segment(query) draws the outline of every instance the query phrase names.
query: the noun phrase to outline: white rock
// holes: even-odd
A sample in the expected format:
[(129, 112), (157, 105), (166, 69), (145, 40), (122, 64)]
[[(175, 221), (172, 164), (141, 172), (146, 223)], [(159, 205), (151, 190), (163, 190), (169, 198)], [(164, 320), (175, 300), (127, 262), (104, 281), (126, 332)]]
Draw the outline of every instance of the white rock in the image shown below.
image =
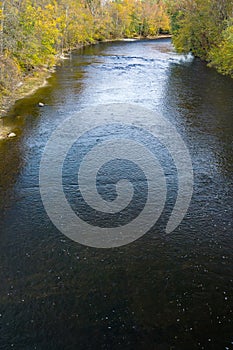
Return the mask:
[(38, 104), (39, 107), (44, 107), (46, 105), (44, 103), (40, 102)]
[(69, 59), (69, 55), (65, 55), (63, 54), (59, 56), (61, 58), (59, 59), (65, 60)]
[(13, 132), (12, 132), (8, 134), (8, 138), (11, 138), (16, 137), (16, 134)]

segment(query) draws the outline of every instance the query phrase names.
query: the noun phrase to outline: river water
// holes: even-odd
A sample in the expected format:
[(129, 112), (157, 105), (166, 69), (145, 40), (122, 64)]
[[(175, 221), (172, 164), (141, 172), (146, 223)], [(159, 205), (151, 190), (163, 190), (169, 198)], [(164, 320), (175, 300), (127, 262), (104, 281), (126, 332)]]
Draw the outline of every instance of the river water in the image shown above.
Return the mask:
[[(3, 123), (16, 133), (17, 137), (0, 143), (0, 212), (1, 225), (0, 264), (1, 272), (0, 295), (0, 349), (20, 349), (24, 350), (41, 349), (141, 349), (233, 349), (233, 251), (232, 209), (233, 161), (233, 80), (218, 74), (196, 58), (175, 54), (168, 38), (155, 41), (132, 41), (103, 43), (74, 52), (70, 59), (63, 61), (49, 80), (47, 86), (40, 89), (33, 95), (17, 102)], [(174, 125), (188, 147), (192, 159), (194, 175), (194, 189), (189, 209), (181, 224), (169, 235), (163, 233), (163, 220), (159, 221), (147, 234), (129, 245), (111, 249), (98, 249), (84, 246), (67, 238), (52, 224), (42, 204), (39, 187), (39, 167), (44, 148), (53, 130), (68, 117), (86, 107), (116, 102), (135, 104), (160, 113)], [(72, 205), (76, 204), (72, 188), (75, 182), (71, 151), (70, 162), (66, 161), (65, 186), (70, 193)], [(113, 136), (119, 131), (114, 127), (88, 134), (83, 142), (84, 150), (96, 139)], [(111, 225), (111, 220), (105, 217), (96, 219), (99, 225)], [(139, 190), (134, 215), (141, 209)], [(176, 193), (177, 185), (171, 180), (169, 189)], [(174, 206), (174, 199), (172, 194), (166, 205)], [(40, 100), (46, 104), (44, 108), (37, 107)]]

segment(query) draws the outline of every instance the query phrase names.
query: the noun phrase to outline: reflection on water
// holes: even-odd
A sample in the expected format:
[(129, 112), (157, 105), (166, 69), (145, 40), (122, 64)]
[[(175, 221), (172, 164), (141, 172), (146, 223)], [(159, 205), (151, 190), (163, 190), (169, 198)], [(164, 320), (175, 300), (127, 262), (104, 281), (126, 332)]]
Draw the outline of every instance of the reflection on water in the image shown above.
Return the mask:
[[(232, 198), (232, 189), (233, 81), (216, 73), (198, 60), (175, 54), (168, 40), (150, 41), (106, 43), (88, 47), (73, 54), (71, 60), (66, 60), (49, 81), (49, 85), (30, 97), (18, 102), (5, 122), (18, 134), (17, 138), (0, 144), (1, 234), (0, 257), (1, 274), (0, 297), (0, 349), (162, 349), (223, 349), (232, 347), (233, 309)], [(55, 127), (68, 116), (84, 107), (107, 102), (132, 102), (160, 111), (175, 125), (190, 149), (195, 173), (194, 193), (189, 211), (181, 225), (169, 236), (162, 234), (158, 225), (142, 238), (130, 245), (112, 250), (91, 249), (70, 241), (55, 229), (45, 212), (40, 197), (38, 185), (38, 176), (40, 160), (45, 144)], [(42, 110), (36, 105), (42, 100), (46, 105)], [(70, 184), (74, 177), (71, 171)], [(69, 175), (65, 183), (69, 185)]]

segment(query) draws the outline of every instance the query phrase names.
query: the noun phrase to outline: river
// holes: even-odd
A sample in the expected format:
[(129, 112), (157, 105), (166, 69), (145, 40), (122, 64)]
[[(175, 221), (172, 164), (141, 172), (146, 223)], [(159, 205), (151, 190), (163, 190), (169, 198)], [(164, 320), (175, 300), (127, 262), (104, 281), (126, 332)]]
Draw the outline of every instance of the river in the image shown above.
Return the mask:
[[(177, 55), (168, 39), (153, 40), (122, 41), (89, 46), (72, 53), (70, 59), (64, 60), (49, 80), (47, 85), (31, 96), (17, 102), (2, 123), (16, 133), (17, 137), (0, 142), (0, 211), (1, 226), (0, 263), (1, 273), (0, 296), (0, 349), (40, 350), (86, 349), (157, 349), (233, 349), (233, 212), (232, 208), (233, 162), (233, 80), (220, 75), (201, 61), (190, 56)], [(163, 234), (163, 221), (159, 221), (147, 234), (130, 244), (118, 248), (104, 249), (91, 248), (70, 240), (57, 229), (50, 220), (42, 203), (39, 187), (39, 167), (45, 145), (55, 128), (68, 117), (90, 106), (116, 102), (134, 104), (160, 113), (175, 126), (188, 148), (192, 159), (194, 175), (193, 196), (187, 213), (180, 225), (170, 234)], [(114, 135), (118, 132), (114, 127), (85, 137), (84, 148), (96, 138)], [(72, 162), (66, 164), (65, 183), (69, 191), (75, 180)], [(176, 185), (171, 182), (170, 189), (176, 191)], [(39, 102), (46, 103), (43, 108), (38, 107)], [(169, 205), (175, 204), (172, 195)]]

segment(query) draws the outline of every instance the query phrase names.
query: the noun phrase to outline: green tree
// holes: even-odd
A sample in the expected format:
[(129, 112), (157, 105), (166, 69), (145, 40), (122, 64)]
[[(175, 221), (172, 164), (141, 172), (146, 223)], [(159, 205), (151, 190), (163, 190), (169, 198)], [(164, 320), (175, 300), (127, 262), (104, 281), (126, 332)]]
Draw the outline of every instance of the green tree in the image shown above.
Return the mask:
[(209, 62), (209, 66), (216, 67), (219, 72), (232, 75), (233, 63), (232, 36), (232, 28), (233, 2), (229, 0), (178, 0), (178, 1), (169, 1), (170, 14), (173, 33), (173, 41), (177, 50), (181, 52), (187, 52), (191, 51), (194, 55)]

